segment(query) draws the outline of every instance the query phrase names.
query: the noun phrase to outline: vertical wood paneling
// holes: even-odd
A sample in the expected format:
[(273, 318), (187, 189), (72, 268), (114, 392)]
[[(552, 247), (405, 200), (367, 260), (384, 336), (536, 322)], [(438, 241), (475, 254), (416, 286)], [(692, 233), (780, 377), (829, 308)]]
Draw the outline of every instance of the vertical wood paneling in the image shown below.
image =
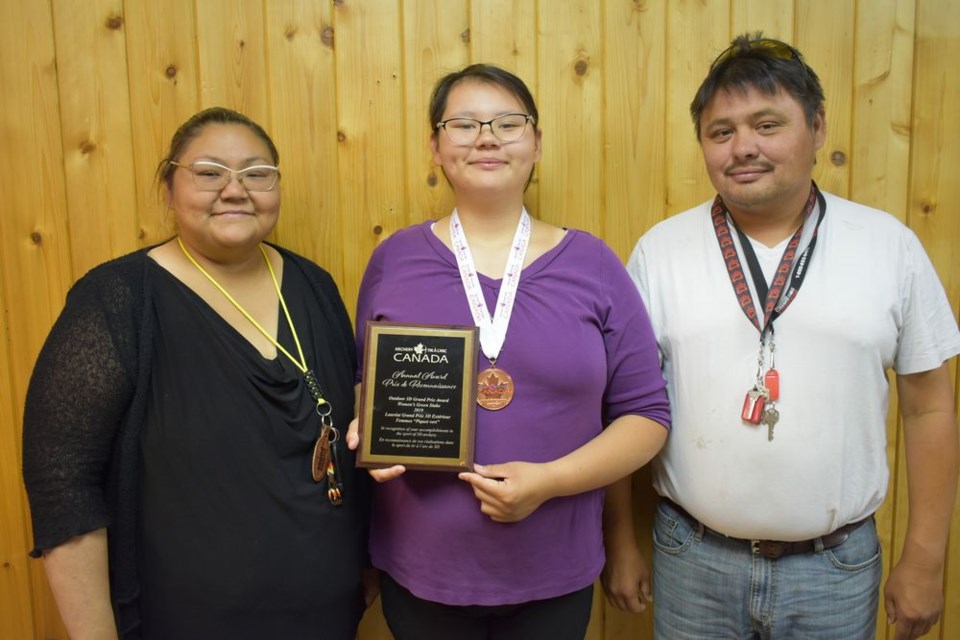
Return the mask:
[(708, 70), (710, 62), (729, 45), (732, 36), (729, 31), (730, 8), (722, 3), (697, 0), (677, 0), (670, 5), (667, 19), (665, 101), (665, 127), (667, 146), (663, 171), (666, 182), (667, 214), (674, 214), (696, 205), (714, 194), (705, 170), (690, 115), (689, 106)]
[(853, 65), (849, 64), (854, 52), (854, 30), (855, 0), (839, 0), (827, 3), (800, 3), (797, 11), (795, 44), (803, 54), (807, 62), (819, 75), (826, 98), (826, 115), (827, 139), (818, 156), (818, 165), (814, 172), (814, 179), (822, 189), (843, 197), (849, 197), (849, 167), (851, 143)]
[(460, 69), (469, 63), (469, 19), (466, 0), (427, 0), (419, 2), (404, 2), (404, 97), (402, 110), (398, 109), (394, 126), (396, 131), (405, 131), (407, 143), (405, 153), (408, 202), (406, 206), (407, 223), (411, 224), (428, 219), (437, 219), (450, 213), (453, 207), (452, 193), (440, 167), (434, 165), (429, 144), (432, 123), (428, 122), (428, 111), (431, 92), (436, 81), (445, 74)]
[(789, 42), (793, 42), (794, 28), (794, 0), (731, 0), (731, 29), (733, 34), (762, 32), (765, 37), (776, 38)]
[[(914, 144), (911, 151), (911, 173), (907, 220), (927, 249), (945, 287), (955, 312), (960, 306), (960, 206), (960, 182), (957, 178), (960, 165), (960, 122), (956, 116), (960, 111), (960, 91), (955, 62), (960, 54), (960, 6), (955, 2), (936, 6), (930, 2), (919, 2), (917, 6), (913, 106)], [(960, 518), (955, 508), (946, 575), (948, 609), (940, 626), (941, 639), (960, 637), (960, 577), (957, 569), (960, 564)], [(906, 504), (905, 481), (897, 486), (896, 502)], [(899, 531), (893, 545), (898, 554), (904, 535)], [(956, 373), (956, 360), (952, 365)]]
[(602, 149), (598, 142), (598, 134), (603, 128), (603, 76), (604, 68), (600, 4), (590, 0), (551, 0), (549, 11), (541, 11), (539, 15), (539, 110), (548, 114), (543, 123), (543, 150), (540, 165), (539, 214), (542, 219), (557, 225), (579, 228), (599, 235), (605, 200), (602, 170)]
[(341, 205), (340, 214), (344, 222), (344, 242), (346, 249), (342, 288), (348, 308), (355, 308), (357, 291), (369, 256), (379, 239), (406, 225), (405, 204), (406, 168), (403, 163), (405, 145), (423, 141), (407, 141), (405, 132), (394, 129), (403, 111), (403, 91), (401, 49), (401, 16), (396, 0), (379, 0), (373, 1), (343, 0), (335, 4), (335, 20), (337, 36), (337, 72), (339, 127), (339, 156)]
[[(0, 414), (0, 445), (3, 449), (0, 479), (4, 486), (0, 526), (4, 535), (0, 552), (4, 553), (0, 591), (0, 625), (6, 638), (53, 638), (65, 636), (43, 575), (42, 564), (27, 560), (29, 523), (20, 477), (20, 428), (25, 391), (35, 357), (61, 305), (72, 277), (61, 139), (57, 63), (51, 8), (48, 3), (16, 3), (4, 3), (0, 25), (0, 87), (0, 199), (4, 204), (0, 222), (0, 277), (4, 319), (0, 324), (5, 345), (0, 351), (0, 366), (10, 365), (0, 379), (3, 407)], [(33, 621), (22, 619), (32, 610)]]
[(642, 232), (665, 217), (665, 183), (662, 169), (665, 156), (665, 90), (666, 8), (661, 2), (638, 3), (609, 3), (603, 15), (604, 46), (603, 159), (606, 206), (602, 225), (606, 242), (625, 260)]
[(196, 0), (197, 45), (200, 69), (200, 94), (202, 107), (222, 106), (237, 109), (261, 124), (269, 122), (269, 100), (266, 77), (267, 59), (264, 38), (264, 15), (262, 3), (251, 0)]
[[(623, 2), (606, 4), (603, 19), (604, 41), (604, 169), (607, 204), (603, 224), (605, 241), (625, 260), (639, 236), (648, 228), (666, 216), (666, 198), (663, 168), (666, 147), (665, 130), (666, 5), (660, 2)], [(657, 497), (651, 485), (649, 470), (642, 470), (633, 478), (634, 523), (637, 540), (642, 554), (648, 562), (652, 560), (651, 526)], [(603, 639), (653, 638), (652, 607), (641, 615), (622, 612), (611, 605), (603, 598)]]
[[(275, 239), (332, 271), (352, 312), (365, 263), (377, 242), (402, 226), (449, 212), (451, 191), (428, 155), (427, 102), (437, 77), (471, 62), (493, 62), (518, 73), (537, 97), (544, 134), (544, 154), (526, 198), (528, 209), (554, 223), (589, 229), (625, 257), (641, 233), (662, 218), (713, 195), (689, 117), (688, 106), (710, 63), (736, 33), (758, 31), (796, 43), (821, 78), (826, 91), (828, 136), (815, 176), (823, 188), (893, 213), (914, 227), (938, 269), (955, 309), (960, 308), (960, 180), (959, 82), (951, 61), (960, 59), (960, 5), (952, 0), (835, 0), (829, 3), (788, 0), (319, 0), (171, 0), (162, 4), (120, 0), (25, 2), (0, 0), (0, 199), (0, 309), (0, 484), (0, 637), (66, 639), (39, 563), (28, 561), (29, 529), (19, 473), (20, 425), (25, 388), (37, 352), (61, 306), (68, 285), (94, 263), (166, 237), (173, 229), (153, 190), (153, 174), (175, 128), (201, 106), (224, 105), (243, 111), (269, 129), (281, 151), (284, 203)], [(900, 554), (906, 520), (906, 481), (900, 432), (895, 415), (888, 426), (891, 485), (877, 522), (888, 565)], [(612, 610), (597, 591), (589, 639), (652, 639), (652, 615), (633, 616)], [(960, 514), (955, 511), (946, 578), (946, 612), (932, 637), (960, 638)], [(648, 469), (634, 477), (637, 532), (648, 561), (653, 497)], [(361, 624), (359, 640), (390, 639), (377, 604)], [(877, 637), (893, 637), (881, 609)]]
[[(29, 594), (31, 587), (29, 560), (27, 556), (28, 544), (28, 533), (25, 518), (26, 508), (20, 481), (20, 461), (21, 441), (19, 431), (13, 427), (17, 422), (17, 414), (14, 410), (14, 394), (8, 343), (11, 337), (5, 314), (0, 314), (0, 594)], [(0, 638), (28, 638), (33, 632), (34, 606), (30, 597), (0, 597)], [(0, 278), (0, 309), (7, 308), (8, 295), (5, 289), (4, 279)], [(0, 261), (3, 256), (0, 244)]]
[(96, 0), (86, 4), (57, 0), (52, 3), (56, 41), (63, 149), (74, 275), (78, 276), (107, 259), (134, 250), (137, 240), (136, 220), (128, 213), (136, 210), (135, 180), (130, 159), (132, 155), (132, 139), (125, 45), (125, 30), (121, 0)]
[(343, 282), (343, 229), (338, 186), (340, 179), (337, 155), (337, 119), (335, 49), (336, 36), (332, 21), (332, 6), (326, 3), (271, 3), (267, 5), (267, 45), (270, 68), (268, 94), (274, 96), (271, 122), (264, 123), (280, 152), (282, 179), (282, 213), (275, 237), (278, 242), (312, 258), (329, 271), (337, 282)]
[(200, 104), (196, 42), (196, 27), (193, 0), (168, 0), (162, 3), (127, 1), (125, 9), (128, 68), (135, 70), (129, 74), (131, 118), (133, 136), (133, 165), (135, 174), (137, 235), (142, 246), (156, 244), (174, 234), (172, 216), (167, 215), (161, 193), (154, 180), (159, 161), (166, 154), (170, 139), (177, 128), (195, 112)]
[[(470, 62), (495, 64), (509, 70), (523, 80), (533, 94), (543, 120), (544, 116), (539, 88), (537, 43), (538, 35), (537, 10), (540, 0), (471, 0), (470, 5), (470, 29), (469, 34)], [(539, 217), (540, 212), (539, 197), (539, 185), (542, 169), (537, 167), (525, 193), (524, 203), (530, 214)]]
[(898, 0), (881, 4), (862, 0), (858, 3), (853, 70), (853, 113), (850, 172), (851, 193), (857, 201), (889, 212), (905, 221), (910, 156), (913, 67), (914, 16), (916, 0)]

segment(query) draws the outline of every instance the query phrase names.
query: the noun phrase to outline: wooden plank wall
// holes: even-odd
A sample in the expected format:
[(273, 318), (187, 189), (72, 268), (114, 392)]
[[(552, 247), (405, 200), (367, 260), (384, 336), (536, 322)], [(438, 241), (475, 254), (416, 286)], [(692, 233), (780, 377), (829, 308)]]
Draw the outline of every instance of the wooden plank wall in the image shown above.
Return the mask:
[[(448, 212), (450, 191), (428, 156), (426, 102), (437, 76), (473, 61), (495, 62), (517, 71), (530, 85), (539, 101), (545, 154), (527, 196), (530, 211), (551, 222), (584, 228), (604, 238), (623, 258), (647, 227), (712, 195), (686, 109), (709, 63), (737, 32), (757, 30), (795, 42), (824, 80), (829, 135), (815, 177), (829, 191), (888, 210), (915, 229), (940, 273), (955, 309), (960, 305), (960, 119), (960, 82), (953, 65), (960, 56), (960, 3), (952, 0), (166, 0), (0, 0), (0, 376), (0, 638), (66, 638), (38, 562), (28, 560), (29, 524), (19, 471), (21, 407), (34, 359), (71, 283), (96, 263), (170, 236), (171, 225), (152, 182), (156, 165), (175, 127), (202, 106), (223, 105), (243, 110), (271, 130), (282, 154), (284, 210), (274, 239), (327, 267), (352, 308), (366, 260), (376, 243), (400, 227)], [(892, 471), (890, 496), (878, 516), (888, 568), (902, 542), (907, 514), (902, 442), (891, 419), (889, 457)], [(652, 638), (650, 616), (629, 616), (609, 609), (597, 595), (590, 639)], [(930, 637), (960, 638), (960, 516), (955, 512), (947, 581), (947, 611)], [(648, 474), (637, 474), (637, 520), (647, 550), (651, 497)], [(368, 640), (390, 637), (376, 608), (365, 619), (359, 637)], [(877, 638), (893, 638), (880, 615)]]

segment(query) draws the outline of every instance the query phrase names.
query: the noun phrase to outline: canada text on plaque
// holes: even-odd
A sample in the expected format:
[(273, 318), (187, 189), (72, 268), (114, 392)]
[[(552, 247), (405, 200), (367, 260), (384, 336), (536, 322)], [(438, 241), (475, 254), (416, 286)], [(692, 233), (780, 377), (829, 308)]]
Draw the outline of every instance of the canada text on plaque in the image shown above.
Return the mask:
[(474, 327), (442, 325), (418, 325), (377, 322), (367, 322), (360, 408), (360, 444), (356, 465), (364, 467), (383, 467), (401, 464), (410, 469), (460, 471), (472, 469), (474, 439), (478, 329)]

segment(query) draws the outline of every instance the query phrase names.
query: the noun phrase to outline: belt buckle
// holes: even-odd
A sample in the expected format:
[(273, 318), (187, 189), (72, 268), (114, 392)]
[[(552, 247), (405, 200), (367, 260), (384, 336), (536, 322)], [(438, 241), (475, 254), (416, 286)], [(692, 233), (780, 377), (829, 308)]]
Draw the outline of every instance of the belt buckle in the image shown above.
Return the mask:
[(751, 550), (753, 555), (763, 557), (772, 560), (778, 559), (787, 553), (786, 545), (782, 543), (771, 543), (771, 541), (757, 540), (750, 540)]

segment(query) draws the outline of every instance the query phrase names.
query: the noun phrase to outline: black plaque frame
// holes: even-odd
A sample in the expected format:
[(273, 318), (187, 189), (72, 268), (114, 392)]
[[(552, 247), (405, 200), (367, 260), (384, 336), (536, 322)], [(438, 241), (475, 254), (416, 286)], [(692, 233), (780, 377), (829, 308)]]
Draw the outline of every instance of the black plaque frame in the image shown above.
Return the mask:
[(364, 356), (364, 372), (360, 398), (359, 427), (361, 440), (356, 459), (358, 467), (384, 467), (401, 464), (410, 469), (449, 471), (473, 470), (477, 377), (478, 328), (465, 326), (405, 324), (372, 321), (367, 323)]

